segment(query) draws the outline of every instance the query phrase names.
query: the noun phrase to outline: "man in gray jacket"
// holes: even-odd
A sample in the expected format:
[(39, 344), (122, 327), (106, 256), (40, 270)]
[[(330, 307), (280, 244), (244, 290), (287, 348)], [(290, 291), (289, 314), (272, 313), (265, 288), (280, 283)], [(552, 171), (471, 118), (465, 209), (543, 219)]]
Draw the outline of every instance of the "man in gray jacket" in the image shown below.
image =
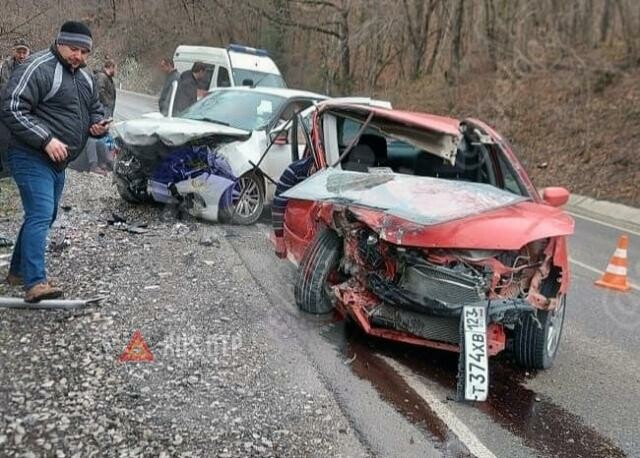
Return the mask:
[(15, 244), (7, 281), (12, 284), (23, 284), (26, 291), (25, 298), (26, 302), (36, 302), (42, 299), (61, 297), (62, 289), (51, 284), (47, 279), (45, 269), (45, 250), (48, 230), (55, 219), (65, 180), (65, 168), (83, 149), (89, 136), (99, 137), (105, 134), (108, 128), (93, 77), (83, 68), (92, 48), (91, 30), (80, 22), (66, 22), (61, 29), (51, 49), (34, 54), (14, 71), (3, 93), (0, 109), (0, 116), (12, 133), (9, 151), (9, 159), (12, 175), (19, 189), (24, 211), (24, 220)]

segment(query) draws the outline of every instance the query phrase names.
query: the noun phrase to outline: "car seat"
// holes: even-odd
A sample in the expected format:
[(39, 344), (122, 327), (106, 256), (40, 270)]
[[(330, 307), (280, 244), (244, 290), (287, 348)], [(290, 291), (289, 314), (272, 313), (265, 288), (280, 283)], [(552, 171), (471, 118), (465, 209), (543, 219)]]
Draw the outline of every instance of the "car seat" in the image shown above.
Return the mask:
[(362, 134), (357, 145), (353, 147), (345, 159), (343, 159), (342, 166), (343, 170), (367, 172), (370, 167), (383, 167), (387, 165), (387, 143), (385, 138), (381, 136), (372, 134)]

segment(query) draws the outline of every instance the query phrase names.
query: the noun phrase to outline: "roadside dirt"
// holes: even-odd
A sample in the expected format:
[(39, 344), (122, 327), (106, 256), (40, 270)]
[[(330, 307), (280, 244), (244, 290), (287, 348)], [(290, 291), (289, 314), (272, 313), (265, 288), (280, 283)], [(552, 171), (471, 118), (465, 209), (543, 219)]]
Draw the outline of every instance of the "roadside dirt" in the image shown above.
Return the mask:
[(476, 117), (487, 121), (509, 140), (538, 187), (553, 186), (564, 186), (575, 193), (640, 207), (640, 156), (637, 152), (637, 145), (640, 141), (640, 69), (620, 66), (598, 66), (585, 63), (582, 67), (558, 64), (553, 69), (535, 70), (525, 73), (503, 71), (498, 78), (495, 73), (474, 72), (464, 78), (458, 86), (452, 88), (443, 82), (424, 80), (379, 94), (393, 101), (395, 107), (461, 117)]

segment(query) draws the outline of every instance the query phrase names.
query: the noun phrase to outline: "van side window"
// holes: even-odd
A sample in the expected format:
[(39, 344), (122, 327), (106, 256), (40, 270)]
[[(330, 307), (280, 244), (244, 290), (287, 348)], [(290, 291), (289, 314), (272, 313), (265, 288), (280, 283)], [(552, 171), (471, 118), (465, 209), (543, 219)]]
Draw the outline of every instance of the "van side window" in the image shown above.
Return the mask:
[(229, 74), (228, 70), (224, 67), (220, 66), (218, 69), (217, 82), (217, 87), (230, 87), (231, 85)]

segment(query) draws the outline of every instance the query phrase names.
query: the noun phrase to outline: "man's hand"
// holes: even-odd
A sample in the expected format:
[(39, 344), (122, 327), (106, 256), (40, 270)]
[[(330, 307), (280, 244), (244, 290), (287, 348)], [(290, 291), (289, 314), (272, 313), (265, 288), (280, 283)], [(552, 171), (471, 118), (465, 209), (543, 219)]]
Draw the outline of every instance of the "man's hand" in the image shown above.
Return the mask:
[(94, 124), (90, 127), (90, 131), (91, 135), (98, 137), (104, 135), (108, 130), (109, 125), (111, 121), (110, 119), (106, 119), (98, 123)]
[(53, 162), (61, 162), (65, 160), (68, 156), (68, 149), (67, 145), (55, 138), (52, 138), (46, 146), (45, 151)]

